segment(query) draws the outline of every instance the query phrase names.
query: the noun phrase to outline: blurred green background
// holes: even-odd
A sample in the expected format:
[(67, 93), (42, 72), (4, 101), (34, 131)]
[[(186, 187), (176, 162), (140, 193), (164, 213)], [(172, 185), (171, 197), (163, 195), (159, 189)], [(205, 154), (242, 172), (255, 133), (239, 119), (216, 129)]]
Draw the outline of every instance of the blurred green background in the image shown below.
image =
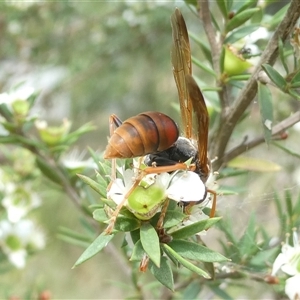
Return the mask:
[[(171, 105), (177, 102), (177, 93), (170, 61), (171, 35), (170, 17), (176, 6), (181, 9), (190, 31), (195, 32), (201, 37), (201, 31), (197, 18), (182, 1), (141, 1), (61, 2), (39, 2), (8, 1), (0, 3), (0, 89), (3, 93), (22, 81), (42, 91), (35, 112), (44, 117), (52, 124), (60, 124), (62, 119), (66, 117), (73, 121), (73, 129), (91, 120), (98, 128), (81, 140), (80, 148), (85, 149), (87, 145), (95, 150), (104, 151), (108, 134), (108, 118), (110, 114), (115, 113), (123, 120), (142, 111), (151, 110), (159, 110), (168, 114), (180, 123), (178, 112)], [(29, 259), (26, 267), (23, 271), (15, 270), (1, 274), (0, 298), (14, 295), (23, 298), (33, 292), (48, 289), (54, 299), (123, 299), (131, 291), (126, 289), (126, 272), (107, 250), (86, 263), (73, 270), (71, 268), (83, 250), (57, 239), (58, 226), (66, 226), (81, 232), (80, 215), (64, 195), (54, 191), (50, 192), (47, 185), (43, 185), (40, 192), (44, 200), (44, 205), (34, 215), (46, 228), (48, 244), (45, 250)], [(236, 223), (242, 223), (249, 215), (249, 207), (256, 207), (258, 215), (267, 227), (275, 226), (272, 213), (264, 210), (265, 205), (269, 205), (273, 196), (272, 187), (267, 185), (271, 182), (284, 186), (291, 178), (284, 172), (279, 176), (273, 173), (262, 176), (251, 173), (239, 179), (243, 191), (247, 185), (247, 196), (243, 198), (219, 196), (220, 206), (226, 214), (233, 214), (235, 206), (240, 213)], [(270, 155), (263, 146), (252, 151), (251, 156), (266, 157), (286, 165), (291, 175), (295, 168), (293, 159), (276, 150)], [(253, 125), (253, 120), (260, 122), (255, 105), (249, 123)], [(192, 51), (194, 56), (201, 60), (201, 51), (192, 45)], [(294, 180), (289, 186), (292, 191), (298, 187)], [(277, 10), (280, 6), (279, 0), (272, 9)], [(296, 146), (297, 142), (291, 142), (291, 146)], [(123, 289), (117, 281), (125, 285)]]

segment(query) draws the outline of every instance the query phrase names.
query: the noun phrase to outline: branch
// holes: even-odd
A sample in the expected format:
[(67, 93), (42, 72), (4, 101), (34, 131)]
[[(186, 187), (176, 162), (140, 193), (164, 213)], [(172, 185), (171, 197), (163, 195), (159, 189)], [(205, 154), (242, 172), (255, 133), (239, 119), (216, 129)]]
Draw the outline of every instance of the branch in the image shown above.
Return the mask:
[(221, 73), (220, 72), (220, 66), (219, 62), (220, 54), (220, 47), (217, 41), (217, 35), (212, 24), (211, 14), (209, 8), (209, 1), (207, 0), (200, 0), (198, 1), (198, 5), (200, 8), (199, 13), (200, 19), (201, 19), (203, 23), (203, 27), (207, 37), (210, 47), (212, 53), (212, 57), (213, 67), (217, 74)]
[(251, 77), (240, 93), (240, 95), (234, 103), (234, 106), (230, 108), (225, 120), (227, 122), (220, 122), (219, 128), (211, 144), (211, 157), (217, 156), (218, 158), (213, 165), (213, 170), (218, 170), (226, 161), (224, 157), (225, 150), (231, 135), (240, 117), (250, 104), (257, 93), (257, 77), (261, 69), (261, 65), (266, 63), (273, 65), (278, 55), (278, 40), (280, 39), (284, 42), (288, 37), (288, 36), (293, 29), (300, 15), (300, 0), (292, 0), (289, 8), (284, 18), (274, 33), (262, 55), (260, 61), (256, 67)]
[[(247, 143), (244, 142), (240, 145), (234, 148), (225, 154), (223, 159), (227, 162), (231, 160), (241, 154), (251, 149), (264, 142), (265, 140), (263, 136), (262, 136), (255, 138)], [(291, 116), (285, 119), (276, 125), (272, 128), (272, 135), (273, 137), (284, 131), (300, 121), (300, 111), (298, 111)]]

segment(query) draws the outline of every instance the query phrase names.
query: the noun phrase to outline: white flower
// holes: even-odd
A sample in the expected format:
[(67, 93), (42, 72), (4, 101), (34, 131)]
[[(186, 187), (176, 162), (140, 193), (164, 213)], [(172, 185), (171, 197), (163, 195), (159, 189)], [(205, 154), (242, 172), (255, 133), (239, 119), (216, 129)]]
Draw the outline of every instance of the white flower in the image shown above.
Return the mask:
[(300, 298), (300, 274), (298, 274), (286, 280), (285, 291), (286, 295), (292, 300), (299, 300)]
[(283, 244), (282, 248), (281, 252), (282, 251), (275, 260), (273, 266), (272, 273), (273, 277), (280, 269), (285, 273), (291, 276), (298, 274), (300, 274), (300, 246), (296, 230), (294, 230), (293, 233), (293, 246), (288, 245), (288, 243)]
[(16, 101), (21, 100), (25, 101), (34, 93), (34, 89), (32, 87), (26, 86), (23, 85), (23, 86), (18, 87), (16, 90), (12, 91), (9, 93), (4, 93), (0, 94), (0, 104), (5, 104), (9, 107), (11, 107), (11, 104)]
[(28, 212), (37, 207), (42, 203), (38, 195), (32, 191), (28, 185), (18, 186), (12, 183), (7, 183), (5, 187), (4, 193), (4, 197), (2, 201), (2, 204), (5, 208), (7, 212), (7, 217), (10, 222), (17, 222), (26, 215)]
[(26, 258), (28, 254), (28, 250), (35, 250), (44, 248), (45, 242), (44, 235), (39, 231), (35, 227), (34, 223), (29, 220), (22, 220), (17, 223), (11, 223), (6, 220), (0, 221), (0, 247), (11, 263), (18, 268), (23, 268), (26, 262)]
[[(285, 292), (289, 299), (294, 300), (300, 300), (300, 245), (297, 234), (296, 229), (293, 232), (293, 246), (289, 246), (288, 241), (282, 246), (282, 251), (275, 260), (273, 266), (272, 273), (272, 277), (280, 270), (286, 274), (292, 276), (286, 280), (285, 288)], [(289, 235), (286, 239), (288, 240)]]
[[(177, 171), (171, 174), (166, 173), (156, 174), (150, 174), (145, 176), (142, 181), (145, 185), (145, 181), (148, 186), (155, 184), (160, 187), (164, 191), (165, 199), (168, 198), (174, 200), (178, 202), (185, 202), (198, 201), (203, 199), (206, 193), (206, 189), (204, 184), (196, 173), (191, 171)], [(121, 202), (126, 194), (132, 186), (135, 180), (134, 171), (130, 169), (126, 169), (123, 174), (123, 179), (117, 178), (113, 183), (107, 195), (108, 198), (113, 200), (117, 205)]]
[(94, 162), (92, 158), (86, 159), (88, 160), (83, 160), (84, 157), (86, 153), (86, 151), (82, 151), (81, 154), (78, 149), (74, 149), (65, 155), (61, 158), (62, 163), (65, 167), (71, 171), (75, 171), (77, 173), (81, 172), (85, 169), (87, 168), (92, 169), (96, 169), (97, 167), (96, 163)]

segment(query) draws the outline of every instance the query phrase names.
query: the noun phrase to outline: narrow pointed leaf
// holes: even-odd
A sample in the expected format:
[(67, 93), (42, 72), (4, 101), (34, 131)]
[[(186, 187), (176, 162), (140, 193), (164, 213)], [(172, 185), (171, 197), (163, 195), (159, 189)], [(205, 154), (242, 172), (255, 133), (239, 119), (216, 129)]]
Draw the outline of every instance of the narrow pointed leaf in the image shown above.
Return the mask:
[(227, 23), (226, 28), (226, 32), (229, 32), (245, 23), (248, 20), (252, 17), (254, 13), (258, 12), (261, 9), (259, 8), (252, 8), (245, 10), (237, 14)]
[(293, 77), (291, 81), (292, 86), (297, 86), (297, 88), (300, 82), (300, 69)]
[(286, 85), (286, 81), (280, 73), (271, 66), (267, 64), (263, 64), (262, 66), (264, 70), (273, 83), (283, 91), (284, 91)]
[(140, 229), (140, 236), (142, 245), (145, 251), (149, 257), (157, 267), (160, 267), (161, 254), (159, 240), (157, 233), (154, 227), (149, 223), (144, 222), (146, 223), (143, 223)]
[(219, 253), (212, 250), (206, 247), (196, 243), (183, 240), (175, 240), (167, 244), (180, 255), (185, 258), (204, 262), (218, 262), (229, 261), (229, 259), (228, 259)]
[(224, 42), (226, 44), (232, 44), (238, 41), (248, 35), (249, 35), (260, 27), (260, 25), (258, 24), (249, 24), (251, 25), (246, 25), (242, 27), (238, 28), (229, 34), (226, 38)]
[(243, 5), (237, 10), (237, 14), (238, 14), (243, 11), (249, 8), (252, 8), (256, 6), (258, 1), (259, 0), (247, 0), (249, 1), (244, 1)]
[(206, 60), (212, 65), (212, 56), (211, 51), (207, 44), (202, 40), (204, 39), (200, 39), (198, 36), (191, 32), (189, 32), (189, 37), (197, 43), (195, 44), (198, 44), (202, 51), (204, 55)]
[(300, 159), (300, 155), (299, 152), (297, 152), (285, 147), (279, 143), (275, 142), (272, 142), (272, 144), (281, 149), (287, 153), (295, 157)]
[(259, 103), (261, 119), (263, 127), (264, 135), (265, 140), (267, 144), (269, 144), (272, 137), (273, 114), (272, 96), (270, 91), (268, 87), (264, 84), (258, 83), (258, 103)]
[(103, 196), (106, 196), (106, 189), (104, 193), (103, 185), (102, 187), (99, 183), (98, 183), (92, 179), (86, 176), (81, 174), (77, 174), (78, 177), (87, 184), (94, 190), (98, 193)]
[(163, 246), (164, 250), (174, 257), (179, 263), (188, 269), (197, 274), (204, 277), (205, 278), (210, 278), (210, 275), (205, 271), (197, 267), (193, 264), (185, 259), (175, 251), (168, 245), (167, 244), (163, 244)]
[(194, 235), (200, 232), (209, 228), (222, 219), (219, 217), (216, 218), (211, 218), (194, 223), (190, 225), (184, 227), (178, 230), (171, 233), (171, 236), (175, 239), (183, 239)]
[(114, 228), (115, 230), (123, 232), (130, 232), (140, 228), (141, 224), (140, 220), (139, 220), (135, 218), (130, 218), (126, 216), (120, 215), (119, 215), (116, 221)]
[(252, 157), (238, 156), (230, 161), (228, 164), (229, 167), (248, 170), (250, 171), (265, 172), (276, 172), (281, 170), (281, 166), (271, 161), (263, 159)]
[(141, 240), (138, 240), (135, 244), (132, 251), (131, 258), (130, 256), (130, 261), (141, 261), (145, 253), (145, 251), (142, 245)]
[(102, 208), (100, 208), (93, 211), (93, 217), (96, 221), (104, 223), (102, 222), (104, 222), (109, 220), (109, 218), (106, 213), (104, 209)]
[(279, 39), (278, 42), (279, 52), (279, 56), (282, 64), (286, 72), (286, 74), (289, 74), (289, 71), (288, 66), (286, 62), (286, 57), (284, 53), (284, 45), (281, 39)]
[(53, 167), (44, 159), (38, 156), (36, 156), (36, 163), (38, 167), (45, 176), (52, 181), (56, 183), (61, 185), (62, 184), (62, 180)]
[(289, 89), (288, 92), (292, 97), (296, 98), (296, 100), (300, 100), (300, 94), (295, 90)]
[(114, 236), (115, 235), (106, 235), (102, 233), (102, 234), (99, 235), (94, 241), (82, 254), (76, 262), (73, 267), (73, 268), (77, 266), (94, 256), (102, 250), (111, 240)]
[(290, 3), (288, 3), (272, 16), (272, 17), (268, 22), (268, 26), (270, 30), (278, 26), (278, 25), (282, 20), (288, 9), (290, 5)]
[(172, 269), (169, 262), (166, 257), (162, 257), (161, 260), (161, 264), (159, 269), (155, 264), (154, 265), (151, 261), (149, 264), (149, 269), (150, 271), (155, 277), (158, 281), (172, 291), (174, 291), (174, 282)]
[(255, 215), (253, 214), (252, 213), (245, 232), (240, 240), (239, 245), (240, 252), (242, 257), (245, 256), (249, 256), (251, 253), (252, 255), (253, 248), (254, 246), (257, 250), (258, 248), (256, 244), (256, 224)]
[(218, 4), (219, 10), (220, 10), (222, 14), (225, 19), (228, 19), (228, 12), (227, 5), (227, 1), (223, 0), (216, 0), (217, 6)]
[(216, 79), (217, 75), (214, 70), (208, 67), (197, 59), (193, 57), (192, 58), (192, 62), (201, 69), (207, 73), (215, 77)]

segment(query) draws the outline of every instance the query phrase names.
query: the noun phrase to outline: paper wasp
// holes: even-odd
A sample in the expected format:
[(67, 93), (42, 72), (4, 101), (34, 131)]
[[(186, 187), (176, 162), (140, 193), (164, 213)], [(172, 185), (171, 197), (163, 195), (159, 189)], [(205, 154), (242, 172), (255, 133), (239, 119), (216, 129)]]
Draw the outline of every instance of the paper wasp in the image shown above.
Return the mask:
[[(192, 72), (191, 53), (189, 39), (185, 22), (183, 16), (177, 8), (171, 18), (173, 43), (172, 50), (172, 57), (173, 73), (177, 87), (179, 98), (182, 123), (184, 131), (184, 137), (179, 136), (179, 131), (175, 122), (170, 118), (162, 113), (154, 112), (146, 112), (130, 118), (123, 122), (113, 114), (110, 118), (110, 130), (111, 136), (104, 154), (104, 159), (143, 157), (147, 167), (139, 171), (131, 187), (124, 196), (123, 200), (118, 205), (111, 217), (110, 223), (106, 231), (107, 235), (111, 232), (118, 214), (132, 192), (137, 188), (144, 177), (149, 174), (155, 173), (155, 174), (180, 170), (188, 170), (193, 171), (200, 176), (199, 186), (193, 186), (194, 189), (203, 188), (204, 192), (200, 199), (191, 199), (187, 201), (187, 205), (192, 205), (202, 202), (206, 197), (207, 191), (213, 195), (213, 202), (210, 217), (214, 216), (216, 205), (216, 192), (206, 188), (205, 185), (210, 173), (210, 162), (207, 155), (208, 143), (208, 135), (209, 117), (204, 98), (201, 91), (192, 76)], [(193, 131), (193, 119), (195, 115), (197, 127), (195, 134)], [(188, 167), (184, 162), (191, 159), (192, 164)], [(160, 220), (158, 228), (162, 227), (162, 220)], [(165, 213), (166, 207), (161, 210)], [(115, 174), (112, 174), (113, 181)], [(115, 166), (112, 171), (115, 172)]]

